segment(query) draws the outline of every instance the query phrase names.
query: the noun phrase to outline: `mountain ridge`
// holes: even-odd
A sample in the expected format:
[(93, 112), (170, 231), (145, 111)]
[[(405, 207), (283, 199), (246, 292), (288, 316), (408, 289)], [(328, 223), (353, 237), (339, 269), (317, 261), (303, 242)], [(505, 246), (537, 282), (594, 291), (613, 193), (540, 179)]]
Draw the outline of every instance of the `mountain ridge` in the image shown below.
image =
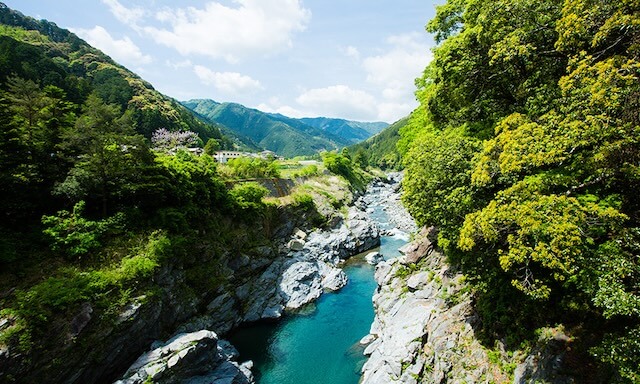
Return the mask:
[(291, 157), (301, 155), (311, 155), (324, 150), (333, 150), (348, 146), (365, 139), (385, 128), (388, 124), (381, 122), (369, 123), (322, 117), (316, 118), (294, 118), (275, 113), (268, 113), (233, 102), (219, 102), (209, 99), (192, 99), (180, 103), (194, 112), (210, 121), (226, 128), (238, 135), (249, 139), (254, 143), (265, 149), (271, 150), (280, 155)]
[(68, 100), (81, 105), (91, 93), (96, 93), (105, 102), (118, 105), (121, 109), (131, 111), (138, 132), (149, 138), (154, 131), (162, 127), (172, 131), (183, 130), (195, 131), (203, 142), (212, 139), (218, 140), (223, 148), (233, 147), (231, 140), (223, 136), (218, 126), (199, 118), (173, 98), (159, 92), (151, 84), (98, 49), (92, 46), (69, 30), (58, 27), (55, 23), (45, 20), (37, 20), (10, 8), (0, 1), (0, 81), (3, 82), (12, 75), (36, 82), (42, 87), (52, 85), (60, 88), (66, 93)]

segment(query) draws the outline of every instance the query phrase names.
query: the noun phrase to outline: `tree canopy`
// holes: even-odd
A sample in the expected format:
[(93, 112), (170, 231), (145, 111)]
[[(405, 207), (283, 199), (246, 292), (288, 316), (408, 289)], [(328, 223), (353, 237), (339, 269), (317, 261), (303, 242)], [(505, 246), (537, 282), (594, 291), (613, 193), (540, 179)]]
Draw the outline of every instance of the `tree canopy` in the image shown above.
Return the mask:
[(512, 315), (485, 327), (497, 333), (527, 323), (529, 304), (548, 307), (553, 315), (542, 317), (539, 322), (574, 321), (588, 315), (601, 325), (613, 320), (625, 326), (606, 335), (602, 344), (592, 349), (593, 355), (616, 369), (621, 380), (638, 381), (640, 353), (634, 340), (640, 328), (639, 197), (637, 190), (640, 161), (640, 119), (639, 110), (640, 80), (640, 5), (637, 1), (567, 0), (560, 2), (553, 0), (451, 0), (438, 7), (436, 17), (426, 26), (440, 44), (434, 49), (434, 58), (417, 82), (420, 105), (401, 132), (399, 148), (404, 155), (407, 172), (404, 200), (420, 224), (439, 227), (439, 242), (452, 261), (461, 266), (476, 284), (480, 303), (487, 297), (503, 297), (484, 313), (487, 318), (501, 310)]

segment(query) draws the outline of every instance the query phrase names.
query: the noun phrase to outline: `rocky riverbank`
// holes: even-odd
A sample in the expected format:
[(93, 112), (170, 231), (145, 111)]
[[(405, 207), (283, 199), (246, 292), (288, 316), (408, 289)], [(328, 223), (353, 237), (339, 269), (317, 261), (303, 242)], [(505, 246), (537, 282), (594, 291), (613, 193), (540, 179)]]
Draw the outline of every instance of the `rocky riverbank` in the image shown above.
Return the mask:
[(362, 370), (361, 384), (396, 383), (447, 383), (510, 382), (521, 384), (536, 382), (561, 383), (572, 383), (577, 382), (562, 372), (563, 360), (571, 342), (560, 330), (550, 329), (542, 334), (537, 346), (531, 351), (513, 351), (508, 353), (499, 345), (489, 349), (478, 341), (474, 327), (479, 326), (479, 320), (475, 313), (470, 289), (462, 275), (448, 265), (443, 255), (434, 246), (434, 229), (423, 229), (414, 241), (401, 249), (403, 256), (385, 261), (377, 265), (375, 275), (378, 288), (373, 298), (376, 315), (369, 334), (360, 341), (366, 346), (365, 353), (369, 358)]
[[(347, 277), (339, 267), (342, 262), (351, 256), (380, 245), (380, 230), (364, 211), (353, 205), (346, 213), (333, 220), (335, 227), (324, 230), (318, 229), (306, 232), (298, 228), (287, 231), (291, 235), (279, 239), (275, 246), (256, 249), (253, 255), (240, 255), (227, 265), (230, 277), (234, 278), (235, 284), (230, 284), (223, 289), (206, 305), (204, 310), (179, 326), (174, 337), (158, 348), (159, 342), (153, 343), (157, 348), (140, 356), (123, 377), (121, 383), (137, 383), (149, 379), (162, 382), (180, 381), (191, 382), (213, 382), (220, 379), (235, 383), (253, 382), (252, 376), (247, 373), (250, 362), (240, 364), (233, 361), (233, 355), (225, 354), (224, 349), (216, 352), (216, 345), (229, 344), (224, 341), (217, 342), (217, 334), (223, 334), (243, 323), (261, 320), (273, 320), (279, 318), (286, 311), (298, 309), (315, 300), (325, 291), (338, 290), (347, 283)], [(201, 353), (212, 358), (211, 365), (207, 367), (204, 373), (200, 370), (194, 373), (188, 366), (189, 361), (199, 362)], [(203, 348), (183, 348), (173, 346), (176, 338), (190, 340), (194, 338), (199, 340), (197, 345), (204, 344)], [(226, 380), (234, 374), (232, 381)], [(210, 381), (199, 381), (203, 377)]]
[(177, 335), (163, 344), (157, 342), (152, 345), (152, 350), (139, 357), (124, 375), (123, 379), (119, 380), (114, 384), (141, 384), (149, 382), (155, 382), (201, 384), (218, 382), (222, 383), (247, 384), (254, 382), (251, 371), (252, 363), (248, 362), (238, 364), (235, 360), (238, 356), (237, 350), (230, 344), (223, 340), (219, 340), (214, 332), (203, 330), (193, 333)]
[(415, 222), (401, 202), (401, 182), (404, 174), (400, 172), (394, 172), (387, 175), (387, 180), (374, 180), (369, 187), (369, 192), (356, 200), (355, 206), (369, 213), (373, 211), (375, 206), (381, 206), (385, 212), (389, 220), (389, 224), (382, 234), (392, 236), (406, 236), (417, 231), (417, 227)]

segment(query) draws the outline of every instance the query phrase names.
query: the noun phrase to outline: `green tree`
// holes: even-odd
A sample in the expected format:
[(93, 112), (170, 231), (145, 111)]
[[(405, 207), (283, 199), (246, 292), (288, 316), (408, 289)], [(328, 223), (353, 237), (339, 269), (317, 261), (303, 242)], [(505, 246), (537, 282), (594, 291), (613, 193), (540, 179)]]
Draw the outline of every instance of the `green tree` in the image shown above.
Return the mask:
[(635, 380), (639, 377), (637, 341), (632, 340), (640, 322), (640, 270), (637, 263), (640, 246), (640, 198), (636, 190), (640, 177), (640, 118), (637, 112), (640, 106), (640, 20), (637, 1), (567, 0), (563, 2), (523, 0), (451, 0), (439, 7), (428, 27), (439, 43), (431, 63), (417, 83), (420, 105), (401, 132), (398, 146), (406, 161), (405, 200), (420, 224), (439, 226), (440, 240), (450, 258), (468, 274), (477, 287), (479, 307), (487, 327), (508, 323), (495, 317), (498, 313), (510, 322), (533, 327), (526, 315), (532, 303), (546, 308), (546, 322), (565, 321), (570, 323), (589, 315), (599, 329), (625, 329), (608, 333), (594, 353), (601, 361), (614, 365), (622, 379)]
[(61, 145), (75, 160), (73, 166), (64, 182), (60, 183), (56, 189), (57, 193), (65, 195), (73, 201), (77, 201), (95, 196), (100, 202), (102, 216), (107, 217), (110, 201), (117, 199), (125, 192), (135, 178), (144, 170), (144, 166), (152, 163), (153, 159), (143, 137), (135, 133), (129, 113), (121, 114), (119, 107), (105, 103), (95, 95), (91, 95), (83, 107), (82, 113), (74, 126), (63, 131), (63, 141)]
[(221, 149), (221, 145), (219, 141), (216, 139), (210, 138), (205, 145), (204, 149), (204, 153), (208, 154), (208, 155), (212, 156), (216, 153), (215, 152)]

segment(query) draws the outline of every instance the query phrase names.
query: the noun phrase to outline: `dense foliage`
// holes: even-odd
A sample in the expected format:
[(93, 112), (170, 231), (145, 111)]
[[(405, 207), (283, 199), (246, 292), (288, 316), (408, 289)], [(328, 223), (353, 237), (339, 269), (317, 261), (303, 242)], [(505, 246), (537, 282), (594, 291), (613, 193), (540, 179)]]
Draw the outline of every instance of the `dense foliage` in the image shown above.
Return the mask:
[(231, 142), (221, 134), (217, 126), (204, 123), (176, 101), (165, 96), (154, 90), (152, 86), (99, 51), (89, 45), (72, 33), (46, 21), (38, 21), (3, 6), (0, 10), (0, 83), (5, 83), (12, 75), (39, 84), (43, 89), (49, 86), (54, 86), (63, 90), (69, 102), (79, 105), (84, 103), (89, 94), (93, 93), (106, 103), (116, 105), (123, 110), (129, 110), (137, 132), (148, 138), (157, 129), (164, 128), (170, 131), (181, 131), (190, 130), (196, 132), (205, 144), (209, 138), (220, 142), (223, 147), (231, 147)]
[(354, 154), (354, 160), (360, 164), (363, 168), (367, 166), (373, 166), (385, 169), (398, 169), (402, 166), (401, 161), (400, 154), (397, 148), (397, 144), (400, 138), (399, 130), (408, 123), (408, 118), (404, 118), (387, 127), (379, 133), (371, 137), (364, 141), (349, 147), (349, 151)]
[(268, 242), (267, 225), (275, 226), (276, 208), (261, 203), (266, 191), (252, 184), (229, 191), (218, 171), (218, 165), (210, 155), (193, 156), (187, 149), (207, 143), (207, 152), (229, 145), (215, 126), (198, 121), (187, 109), (153, 90), (151, 86), (69, 32), (49, 23), (24, 17), (0, 4), (0, 54), (0, 264), (0, 381), (42, 382), (44, 375), (64, 376), (71, 365), (102, 358), (98, 332), (87, 332), (82, 342), (77, 342), (72, 319), (83, 309), (90, 308), (93, 327), (111, 330), (118, 327), (117, 315), (135, 301), (163, 301), (158, 274), (177, 265), (185, 277), (179, 295), (195, 295), (190, 290), (200, 289), (202, 294), (214, 291), (225, 279), (220, 260), (229, 254), (219, 250), (249, 247)]
[[(69, 101), (62, 89), (50, 85), (42, 89), (34, 81), (11, 77), (6, 91), (1, 91), (0, 123), (0, 175), (3, 198), (0, 202), (3, 218), (0, 222), (0, 318), (0, 346), (10, 354), (3, 357), (0, 380), (13, 380), (10, 375), (30, 375), (23, 380), (38, 382), (46, 372), (64, 375), (55, 365), (75, 364), (69, 353), (81, 359), (93, 342), (74, 344), (77, 334), (72, 319), (84, 308), (91, 309), (93, 326), (111, 329), (119, 314), (135, 300), (162, 300), (161, 280), (156, 277), (177, 265), (186, 276), (183, 295), (196, 294), (189, 289), (199, 289), (205, 294), (219, 288), (225, 277), (225, 270), (220, 266), (229, 251), (268, 244), (271, 229), (277, 226), (278, 208), (261, 202), (268, 190), (253, 184), (241, 185), (229, 191), (218, 172), (218, 164), (208, 154), (194, 155), (179, 147), (194, 140), (193, 134), (160, 132), (153, 144), (165, 149), (179, 142), (171, 151), (151, 150), (149, 141), (135, 131), (131, 112), (115, 104), (107, 104), (93, 92), (81, 107)], [(260, 161), (273, 172), (275, 168), (269, 162)], [(53, 365), (42, 364), (43, 359)]]
[(448, 0), (427, 27), (440, 43), (434, 51), (434, 59), (418, 81), (420, 106), (402, 129), (398, 148), (404, 156), (407, 171), (404, 200), (420, 224), (439, 227), (439, 242), (451, 259), (471, 277), (477, 291), (478, 307), (485, 321), (484, 330), (488, 338), (530, 334), (537, 326), (560, 321), (572, 326), (589, 326), (589, 331), (603, 342), (590, 348), (593, 355), (616, 370), (617, 380), (640, 381), (638, 338), (640, 327), (640, 221), (640, 195), (636, 192), (640, 173), (640, 115), (640, 5), (634, 0), (607, 1), (601, 0), (488, 0)]
[(227, 178), (236, 179), (274, 178), (276, 178), (280, 176), (278, 165), (273, 159), (268, 159), (244, 157), (234, 159), (230, 159), (225, 165), (220, 167), (220, 173)]
[(351, 157), (347, 148), (344, 148), (341, 153), (331, 152), (326, 152), (322, 154), (323, 163), (326, 169), (332, 173), (343, 177), (350, 185), (352, 189), (363, 191), (370, 180), (371, 176), (364, 172), (360, 165), (354, 162)]

